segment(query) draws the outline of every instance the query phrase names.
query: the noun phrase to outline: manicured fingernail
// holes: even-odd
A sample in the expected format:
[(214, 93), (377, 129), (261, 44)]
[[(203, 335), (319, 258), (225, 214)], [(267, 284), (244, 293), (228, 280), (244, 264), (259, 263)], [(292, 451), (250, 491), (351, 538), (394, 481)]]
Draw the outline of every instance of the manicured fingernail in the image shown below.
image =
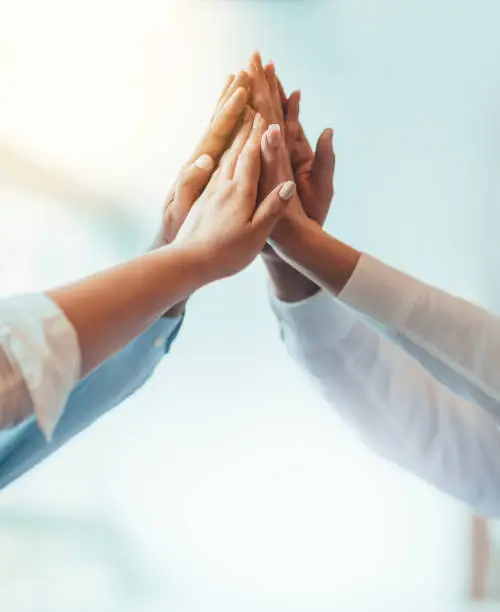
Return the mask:
[(280, 143), (280, 138), (281, 130), (279, 124), (273, 124), (268, 128), (266, 138), (267, 136), (267, 141), (270, 146), (274, 148), (278, 147)]
[(290, 200), (294, 195), (296, 191), (296, 187), (294, 182), (292, 181), (287, 181), (282, 187), (279, 192), (279, 194), (280, 198), (286, 201)]
[(211, 156), (207, 154), (203, 154), (195, 161), (194, 165), (199, 168), (206, 171), (210, 170), (213, 166), (213, 160)]
[(255, 129), (259, 128), (263, 119), (260, 113), (256, 113), (253, 124), (253, 128)]

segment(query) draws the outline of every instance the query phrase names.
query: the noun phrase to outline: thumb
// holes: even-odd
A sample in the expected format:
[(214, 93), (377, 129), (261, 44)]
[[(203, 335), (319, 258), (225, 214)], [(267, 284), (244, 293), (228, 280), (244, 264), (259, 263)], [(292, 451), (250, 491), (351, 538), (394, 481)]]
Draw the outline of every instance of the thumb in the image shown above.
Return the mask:
[(176, 183), (174, 192), (167, 201), (163, 217), (163, 231), (169, 243), (174, 239), (185, 220), (191, 208), (206, 186), (210, 179), (214, 168), (214, 161), (209, 155), (205, 154), (197, 159), (193, 164), (188, 165), (181, 171)]
[(181, 173), (177, 183), (175, 198), (183, 208), (186, 206), (191, 207), (201, 194), (211, 177), (214, 167), (214, 161), (210, 155), (204, 154), (199, 157), (195, 162), (187, 166)]
[(312, 167), (312, 179), (317, 192), (321, 193), (321, 196), (328, 197), (329, 201), (333, 196), (333, 178), (335, 167), (335, 157), (333, 149), (333, 129), (325, 129), (319, 137), (317, 144)]
[(288, 181), (278, 185), (261, 203), (256, 210), (251, 223), (253, 228), (262, 240), (265, 241), (278, 221), (286, 210), (288, 203), (296, 193), (296, 187), (294, 181)]

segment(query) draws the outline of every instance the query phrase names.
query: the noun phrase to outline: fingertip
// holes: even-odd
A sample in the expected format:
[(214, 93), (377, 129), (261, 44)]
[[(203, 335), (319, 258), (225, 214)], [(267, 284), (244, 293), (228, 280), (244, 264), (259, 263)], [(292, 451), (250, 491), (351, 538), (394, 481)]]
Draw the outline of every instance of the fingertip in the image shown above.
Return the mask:
[(251, 55), (250, 58), (250, 65), (254, 65), (257, 67), (262, 64), (261, 56), (259, 51), (258, 50), (254, 50)]

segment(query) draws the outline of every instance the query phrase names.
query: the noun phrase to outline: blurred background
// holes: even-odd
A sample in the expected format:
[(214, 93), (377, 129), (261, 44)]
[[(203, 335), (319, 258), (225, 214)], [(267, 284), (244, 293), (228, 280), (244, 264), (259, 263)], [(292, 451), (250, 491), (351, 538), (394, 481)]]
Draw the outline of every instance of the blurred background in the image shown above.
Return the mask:
[[(336, 236), (411, 274), (500, 312), (500, 284), (492, 283), (498, 269), (500, 78), (498, 69), (500, 5), (494, 0), (273, 0), (70, 0), (0, 0), (0, 260), (3, 294), (45, 288), (121, 261), (146, 249), (156, 230), (163, 196), (206, 125), (226, 75), (243, 67), (254, 48), (274, 61), (287, 91), (302, 88), (302, 120), (312, 141), (324, 127), (334, 127), (337, 158), (336, 197), (327, 226)], [(472, 517), (464, 507), (366, 452), (313, 391), (286, 355), (268, 304), (263, 266), (258, 262), (239, 276), (206, 288), (191, 300), (182, 333), (150, 382), (138, 393), (23, 478), (0, 493), (0, 610), (8, 612), (157, 612), (309, 612), (393, 610), (500, 610), (496, 595), (500, 581), (496, 526)]]

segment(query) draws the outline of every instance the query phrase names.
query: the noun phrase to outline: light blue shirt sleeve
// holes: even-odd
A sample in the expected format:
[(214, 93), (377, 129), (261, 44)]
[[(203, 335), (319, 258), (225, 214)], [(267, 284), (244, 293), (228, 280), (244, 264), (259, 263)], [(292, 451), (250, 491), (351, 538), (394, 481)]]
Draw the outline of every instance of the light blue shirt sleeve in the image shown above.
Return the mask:
[(43, 460), (100, 417), (131, 395), (147, 381), (164, 355), (168, 352), (180, 329), (183, 318), (162, 318), (144, 333), (79, 383), (71, 394), (64, 411), (55, 431), (51, 442), (47, 443), (34, 417), (12, 430), (0, 432), (0, 489), (4, 487)]

